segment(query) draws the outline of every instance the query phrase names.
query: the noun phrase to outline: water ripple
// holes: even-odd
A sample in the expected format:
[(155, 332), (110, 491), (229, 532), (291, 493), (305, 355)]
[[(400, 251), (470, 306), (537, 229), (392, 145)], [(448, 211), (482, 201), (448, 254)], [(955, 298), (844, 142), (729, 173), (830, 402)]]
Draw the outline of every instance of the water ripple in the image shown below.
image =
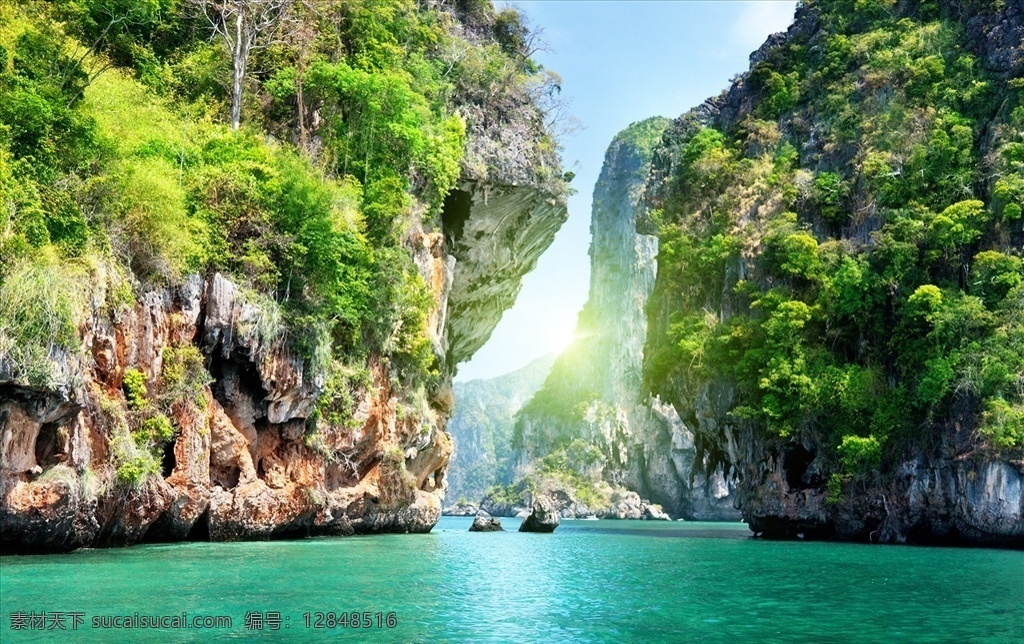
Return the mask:
[[(247, 638), (305, 641), (354, 632), (306, 630), (301, 617), (304, 612), (396, 611), (398, 628), (358, 632), (362, 637), (388, 641), (501, 641), (545, 639), (604, 642), (628, 640), (661, 641), (952, 641), (1019, 642), (1024, 628), (1024, 552), (754, 541), (742, 525), (585, 521), (567, 521), (553, 534), (517, 533), (519, 521), (506, 519), (504, 533), (468, 533), (470, 519), (446, 517), (430, 535), (392, 535), (284, 542), (154, 545), (121, 550), (83, 551), (61, 556), (0, 558), (3, 608), (2, 641), (53, 641), (49, 633), (10, 631), (11, 611), (84, 611), (88, 616), (143, 611), (147, 614), (227, 614), (236, 621), (229, 631), (77, 631), (75, 641), (200, 641)], [(241, 625), (245, 612), (277, 610), (290, 619), (290, 628), (276, 633), (247, 631)]]

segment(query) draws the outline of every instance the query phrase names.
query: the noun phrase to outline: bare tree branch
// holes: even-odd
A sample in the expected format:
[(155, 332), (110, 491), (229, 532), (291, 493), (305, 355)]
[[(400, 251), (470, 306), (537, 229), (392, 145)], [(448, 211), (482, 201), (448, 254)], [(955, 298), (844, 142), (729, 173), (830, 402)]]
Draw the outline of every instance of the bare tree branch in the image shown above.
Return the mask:
[(296, 0), (190, 0), (192, 4), (200, 10), (209, 23), (214, 33), (224, 39), (232, 58), (233, 70), (231, 117), (232, 128), (237, 130), (240, 124), (242, 93), (248, 61), (251, 52), (265, 47), (274, 42)]

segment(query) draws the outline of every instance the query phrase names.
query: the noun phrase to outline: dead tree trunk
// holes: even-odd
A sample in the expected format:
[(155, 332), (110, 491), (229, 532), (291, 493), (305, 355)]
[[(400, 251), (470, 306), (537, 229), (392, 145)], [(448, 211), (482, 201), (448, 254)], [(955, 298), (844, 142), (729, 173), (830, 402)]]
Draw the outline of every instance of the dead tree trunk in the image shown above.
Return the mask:
[(232, 57), (233, 71), (231, 94), (231, 125), (236, 131), (240, 125), (244, 85), (249, 56), (253, 50), (264, 47), (273, 41), (285, 20), (293, 0), (192, 0), (207, 19), (215, 34), (222, 37)]

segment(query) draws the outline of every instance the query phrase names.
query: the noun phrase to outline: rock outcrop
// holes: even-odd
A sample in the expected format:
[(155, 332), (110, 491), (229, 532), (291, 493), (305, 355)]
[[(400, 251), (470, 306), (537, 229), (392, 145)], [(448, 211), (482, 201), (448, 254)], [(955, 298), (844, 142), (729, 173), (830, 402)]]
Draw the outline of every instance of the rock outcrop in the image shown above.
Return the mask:
[[(362, 532), (428, 532), (440, 516), (445, 474), (453, 446), (444, 428), (450, 406), (399, 415), (403, 392), (393, 391), (387, 366), (374, 357), (368, 365), (371, 385), (356, 391), (348, 427), (330, 427), (312, 437), (306, 426), (323, 383), (282, 342), (259, 335), (260, 306), (248, 301), (231, 281), (218, 273), (206, 281), (194, 275), (179, 286), (140, 292), (135, 307), (115, 319), (98, 316), (81, 322), (82, 357), (54, 355), (54, 371), (68, 374), (66, 386), (38, 390), (0, 381), (0, 447), (2, 458), (0, 520), (4, 550), (26, 552), (69, 550), (77, 547), (198, 538), (229, 540)], [(425, 279), (435, 288), (434, 335), (443, 350), (450, 371), (482, 344), (517, 293), (522, 275), (532, 267), (565, 217), (564, 201), (533, 188), (495, 186), (489, 202), (470, 203), (433, 243), (426, 234), (414, 234), (409, 241)], [(188, 346), (199, 348), (212, 382), (204, 386), (201, 399), (175, 407), (172, 422), (179, 431), (163, 457), (162, 469), (136, 490), (119, 485), (112, 451), (129, 413), (121, 386), (127, 368), (141, 370), (152, 392), (162, 383), (165, 352)], [(398, 462), (384, 457), (388, 445), (402, 455)]]
[[(709, 431), (709, 422), (717, 422), (716, 431), (727, 448), (727, 457), (741, 479), (736, 492), (744, 518), (755, 533), (771, 538), (803, 538), (857, 540), (884, 543), (962, 543), (993, 546), (1020, 547), (1024, 544), (1024, 467), (1020, 462), (954, 452), (955, 431), (947, 435), (945, 447), (936, 454), (920, 449), (901, 462), (891, 477), (849, 493), (838, 503), (830, 503), (825, 485), (826, 449), (808, 433), (793, 441), (766, 438), (749, 427), (720, 421), (721, 399), (715, 404), (706, 399), (698, 403), (697, 431)], [(964, 429), (961, 438), (970, 433)]]
[(481, 185), (476, 182), (465, 182), (447, 198), (445, 211), (446, 249), (454, 264), (442, 342), (449, 370), (453, 372), (458, 364), (466, 361), (485, 343), (504, 312), (514, 303), (520, 289), (522, 276), (533, 269), (541, 253), (548, 247), (568, 214), (563, 199), (531, 187)]
[(461, 502), (442, 508), (442, 516), (476, 516), (480, 510), (477, 506), (471, 503), (462, 503)]
[[(134, 307), (116, 319), (97, 317), (82, 322), (83, 358), (54, 355), (55, 370), (69, 372), (68, 387), (35, 390), (9, 382), (0, 384), (0, 448), (3, 458), (0, 523), (4, 551), (31, 552), (200, 538), (228, 540), (361, 532), (428, 532), (440, 516), (445, 473), (453, 446), (443, 427), (450, 410), (426, 409), (416, 416), (397, 414), (403, 392), (393, 391), (387, 366), (373, 358), (368, 365), (372, 384), (355, 392), (349, 427), (331, 427), (310, 436), (306, 425), (322, 384), (283, 343), (259, 336), (260, 307), (248, 301), (231, 281), (219, 274), (205, 281), (194, 275), (179, 286), (141, 292)], [(525, 188), (509, 188), (521, 198), (497, 199), (479, 215), (471, 204), (459, 227), (432, 249), (414, 237), (412, 247), (428, 249), (419, 263), (437, 296), (435, 337), (460, 338), (450, 368), (471, 355), (514, 299), (522, 276), (548, 244), (566, 214), (560, 199)], [(128, 413), (121, 383), (128, 368), (141, 370), (152, 392), (163, 382), (165, 352), (188, 346), (199, 348), (211, 379), (199, 399), (175, 407), (172, 422), (178, 430), (157, 472), (137, 489), (119, 484), (113, 452)], [(482, 243), (460, 241), (465, 231), (503, 231), (513, 221), (517, 238), (473, 237)], [(468, 252), (464, 270), (457, 256), (448, 254), (448, 238), (458, 253)], [(459, 296), (454, 315), (446, 315), (450, 293)], [(398, 462), (384, 458), (388, 445), (402, 454)], [(442, 277), (431, 280), (435, 268)]]
[(671, 520), (670, 516), (658, 504), (651, 504), (647, 499), (642, 499), (634, 492), (628, 492), (619, 496), (618, 500), (614, 500), (610, 507), (599, 510), (595, 515), (599, 518), (605, 519), (632, 520)]
[[(695, 383), (671, 369), (672, 375), (653, 383), (653, 388), (679, 412), (677, 435), (688, 434), (708, 457), (705, 466), (730, 473), (730, 486), (744, 519), (755, 533), (770, 538), (832, 538), (889, 543), (943, 543), (1024, 547), (1024, 464), (1017, 449), (1000, 451), (985, 443), (978, 431), (980, 413), (970, 393), (954, 396), (942, 417), (927, 420), (928, 440), (900, 443), (893, 467), (829, 493), (829, 479), (837, 470), (835, 439), (829, 442), (816, 422), (804, 423), (788, 436), (774, 435), (756, 421), (734, 410), (746, 403), (734, 379), (718, 377)], [(679, 198), (685, 146), (704, 126), (731, 133), (759, 126), (776, 137), (799, 142), (799, 172), (855, 169), (861, 161), (856, 143), (840, 146), (827, 143), (825, 115), (797, 110), (771, 123), (757, 120), (765, 93), (755, 88), (752, 73), (740, 75), (727, 91), (677, 119), (665, 132), (646, 187), (647, 208), (639, 229), (654, 234), (659, 222), (646, 215)], [(976, 55), (989, 79), (1019, 78), (1024, 70), (1024, 11), (1019, 3), (978, 3), (944, 0), (929, 8), (956, 24), (953, 33), (963, 35), (955, 46)], [(817, 3), (807, 3), (798, 8), (795, 22), (785, 34), (775, 34), (751, 58), (751, 69), (770, 59), (769, 71), (794, 52), (820, 52), (828, 36)], [(710, 289), (717, 301), (707, 314), (724, 323), (749, 310), (749, 298), (732, 290), (738, 279), (753, 284), (763, 275), (758, 255), (764, 248), (740, 252), (725, 265), (726, 280)], [(837, 243), (850, 248), (870, 248), (883, 222), (861, 178), (850, 198), (859, 208), (853, 223), (844, 224)], [(647, 313), (654, 342), (665, 342), (679, 305), (666, 276), (660, 275)], [(758, 188), (749, 186), (740, 216), (742, 235), (754, 234), (758, 218), (781, 206)], [(986, 159), (1004, 113), (993, 113), (980, 142), (980, 158)], [(818, 240), (837, 234), (803, 209), (800, 214)], [(858, 90), (880, 103), (891, 101), (893, 88), (866, 85)], [(1011, 254), (1020, 255), (1020, 224), (1001, 234)], [(919, 4), (900, 2), (892, 10), (918, 19)], [(793, 207), (811, 210), (805, 203)], [(828, 418), (815, 421), (827, 426)]]
[[(393, 346), (404, 320), (382, 330), (378, 340), (329, 338), (312, 350), (288, 332), (310, 319), (283, 319), (287, 310), (218, 273), (181, 276), (169, 269), (153, 284), (147, 272), (111, 266), (123, 279), (113, 286), (96, 265), (75, 297), (66, 340), (38, 339), (50, 352), (35, 355), (31, 373), (18, 360), (5, 327), (0, 344), (0, 552), (37, 552), (187, 539), (238, 540), (361, 533), (429, 531), (439, 518), (453, 442), (444, 430), (453, 406), (451, 382), (457, 368), (483, 344), (519, 292), (521, 282), (565, 220), (567, 185), (537, 89), (553, 77), (533, 71), (506, 69), (501, 83), (482, 82), (474, 73), (461, 74), (444, 90), (451, 127), (466, 128), (460, 166), (444, 168), (446, 186), (455, 180), (442, 205), (430, 188), (442, 185), (405, 161), (380, 173), (410, 192), (382, 217), (393, 219), (386, 252), (408, 253), (434, 300), (422, 306), (438, 372), (420, 377), (398, 364), (405, 353)], [(455, 39), (503, 51), (504, 60), (525, 64), (529, 53), (513, 43), (498, 44), (505, 19), (490, 3), (423, 2), (416, 9)], [(319, 112), (307, 123), (314, 141), (295, 152), (319, 154), (326, 121)], [(350, 227), (373, 247), (364, 205), (352, 204)], [(364, 341), (366, 352), (343, 356), (356, 364), (324, 366), (340, 360), (348, 343)], [(332, 301), (332, 313), (363, 305)], [(241, 181), (270, 181), (261, 169)], [(332, 275), (329, 280), (360, 280), (349, 273)], [(266, 138), (287, 138), (287, 126)], [(138, 219), (164, 216), (140, 211)]]
[[(611, 142), (593, 195), (590, 294), (576, 332), (576, 341), (556, 362), (543, 388), (517, 416), (514, 440), (521, 475), (530, 462), (577, 438), (597, 447), (602, 455), (599, 477), (614, 486), (623, 486), (655, 500), (676, 515), (692, 519), (719, 520), (740, 518), (731, 495), (734, 479), (710, 459), (669, 403), (650, 397), (643, 390), (642, 371), (647, 324), (645, 306), (655, 281), (658, 236), (637, 232), (636, 220), (641, 211), (644, 186), (649, 173), (652, 153), (669, 121), (655, 118), (631, 125)], [(578, 513), (568, 506), (561, 508), (573, 515)], [(639, 510), (629, 515), (629, 519), (641, 516)]]
[[(571, 487), (563, 483), (546, 479), (541, 481), (542, 488), (533, 493), (521, 488), (522, 503), (513, 502), (494, 493), (485, 495), (480, 505), (482, 511), (494, 516), (509, 517), (525, 517), (529, 515), (534, 498), (544, 498), (551, 502), (554, 510), (562, 519), (581, 519), (596, 518), (618, 520), (670, 520), (671, 518), (661, 506), (639, 496), (636, 492), (623, 488), (608, 488), (596, 503), (592, 498), (585, 503)], [(525, 486), (525, 481), (505, 489), (515, 490)]]
[(477, 514), (472, 525), (469, 529), (470, 532), (489, 532), (504, 531), (499, 518), (490, 516), (485, 511)]
[[(79, 387), (56, 406), (63, 414), (42, 407), (55, 393), (12, 389), (3, 401), (3, 503), (0, 510), (4, 550), (29, 552), (195, 538), (228, 540), (311, 534), (342, 534), (379, 529), (381, 514), (403, 516), (390, 527), (410, 531), (428, 531), (440, 513), (439, 491), (450, 445), (436, 425), (427, 440), (411, 444), (407, 467), (417, 484), (398, 509), (387, 508), (381, 499), (380, 450), (385, 440), (409, 441), (409, 427), (395, 419), (395, 404), (378, 368), (376, 387), (361, 392), (356, 412), (359, 430), (326, 433), (317, 449), (309, 445), (306, 423), (319, 384), (303, 376), (303, 363), (282, 345), (263, 346), (253, 323), (260, 309), (246, 302), (236, 286), (219, 274), (207, 281), (192, 276), (181, 287), (144, 292), (134, 308), (115, 320), (87, 319), (82, 330), (85, 353), (94, 357), (79, 375)], [(146, 477), (140, 486), (118, 481), (119, 451), (129, 413), (120, 387), (127, 368), (141, 370), (152, 392), (165, 380), (164, 355), (181, 346), (200, 347), (213, 381), (194, 399), (174, 406), (172, 417), (178, 435), (167, 445), (160, 471)]]
[[(439, 518), (452, 442), (444, 429), (450, 409), (450, 379), (458, 363), (469, 358), (489, 335), (504, 310), (513, 304), (524, 274), (531, 269), (566, 217), (564, 197), (530, 185), (485, 185), (472, 181), (456, 192), (444, 214), (444, 228), (438, 232), (411, 231), (406, 242), (436, 300), (429, 322), (432, 336), (446, 369), (429, 407), (410, 405), (407, 391), (394, 389), (388, 364), (377, 355), (369, 359), (370, 385), (354, 390), (348, 423), (310, 432), (308, 422), (324, 382), (278, 338), (261, 336), (260, 318), (266, 313), (225, 276), (190, 277), (179, 285), (139, 291), (134, 307), (116, 316), (97, 313), (80, 322), (81, 355), (52, 354), (54, 387), (31, 388), (0, 376), (0, 528), (3, 552), (67, 551), (75, 548), (190, 539), (235, 540), (360, 533), (429, 531)], [(118, 450), (131, 438), (126, 425), (132, 414), (122, 389), (126, 370), (139, 369), (150, 392), (159, 390), (166, 380), (165, 355), (187, 346), (199, 350), (208, 378), (197, 397), (173, 406), (170, 420), (176, 432), (156, 470), (137, 486), (118, 480)]]
[(521, 532), (528, 532), (551, 533), (557, 528), (560, 522), (556, 506), (552, 500), (544, 496), (540, 496), (534, 499), (532, 510), (530, 514), (522, 523), (519, 530)]
[(511, 502), (506, 499), (501, 499), (495, 498), (494, 494), (489, 493), (484, 495), (480, 502), (480, 509), (493, 516), (506, 517), (515, 517), (529, 513), (525, 503)]

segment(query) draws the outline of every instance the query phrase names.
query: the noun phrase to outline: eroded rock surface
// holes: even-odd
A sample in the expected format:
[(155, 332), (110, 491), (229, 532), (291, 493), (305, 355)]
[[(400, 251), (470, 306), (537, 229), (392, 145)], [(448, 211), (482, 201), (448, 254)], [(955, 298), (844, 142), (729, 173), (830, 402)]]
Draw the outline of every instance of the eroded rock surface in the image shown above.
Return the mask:
[(477, 514), (472, 525), (469, 529), (470, 532), (487, 532), (504, 531), (500, 521), (497, 517), (493, 517), (484, 512)]
[(454, 260), (454, 270), (448, 302), (448, 323), (443, 341), (449, 369), (466, 360), (485, 343), (504, 312), (513, 304), (521, 287), (522, 276), (533, 269), (540, 255), (550, 244), (568, 213), (561, 199), (531, 187), (496, 187), (468, 180), (450, 195), (446, 203), (445, 227), (448, 232), (448, 252)]
[[(178, 286), (147, 290), (137, 295), (135, 307), (114, 317), (97, 316), (81, 322), (82, 354), (53, 354), (53, 388), (35, 389), (18, 385), (0, 372), (0, 527), (4, 552), (64, 551), (85, 546), (115, 546), (148, 541), (261, 539), (326, 534), (429, 531), (440, 516), (452, 443), (443, 428), (451, 411), (450, 376), (456, 365), (482, 344), (518, 292), (522, 275), (531, 269), (566, 216), (564, 202), (533, 187), (491, 186), (488, 198), (471, 186), (473, 200), (459, 222), (437, 234), (414, 230), (406, 241), (426, 281), (434, 289), (435, 305), (429, 318), (435, 349), (450, 368), (431, 395), (429, 408), (408, 405), (409, 392), (394, 390), (387, 362), (373, 355), (368, 362), (371, 384), (356, 391), (346, 426), (324, 426), (311, 435), (308, 422), (323, 383), (280, 339), (260, 336), (261, 309), (225, 276), (190, 277)], [(168, 415), (176, 431), (163, 456), (160, 470), (135, 487), (118, 480), (117, 444), (133, 416), (121, 387), (126, 369), (138, 369), (151, 393), (163, 387), (165, 351), (196, 346), (212, 381), (193, 399), (173, 406)], [(385, 458), (389, 449), (402, 455), (401, 464)]]
[[(46, 387), (26, 387), (4, 354), (0, 355), (0, 551), (62, 551), (84, 546), (115, 546), (147, 541), (260, 539), (325, 534), (429, 531), (439, 518), (452, 442), (444, 429), (453, 407), (451, 380), (457, 367), (484, 343), (565, 219), (567, 186), (536, 86), (515, 82), (478, 84), (469, 76), (453, 85), (448, 101), (467, 129), (459, 177), (439, 213), (429, 213), (422, 191), (425, 177), (410, 177), (409, 211), (401, 214), (402, 243), (434, 297), (425, 324), (441, 374), (429, 382), (402, 382), (385, 343), (352, 370), (366, 370), (370, 377), (346, 384), (344, 419), (317, 418), (318, 401), (327, 386), (324, 375), (293, 350), (286, 328), (297, 321), (274, 319), (272, 306), (223, 275), (189, 276), (169, 285), (131, 284), (135, 303), (125, 310), (108, 310), (105, 283), (98, 279), (82, 300), (92, 303), (77, 322), (80, 345), (71, 351), (52, 349)], [(473, 42), (495, 47), (497, 12), (488, 4), (426, 2), (421, 9), (446, 13), (444, 28)], [(172, 402), (141, 408), (126, 397), (125, 375), (131, 388), (144, 381), (139, 397), (160, 396), (169, 388), (168, 356), (183, 352), (200, 358), (190, 373), (203, 376), (197, 390)], [(140, 454), (136, 438), (146, 421), (157, 429), (173, 428), (173, 437), (159, 439), (163, 454)], [(537, 75), (541, 84), (554, 77)]]
[(544, 496), (540, 496), (534, 499), (532, 510), (528, 517), (522, 523), (519, 530), (521, 532), (530, 532), (551, 533), (557, 528), (560, 522), (558, 512), (554, 502), (550, 499)]

